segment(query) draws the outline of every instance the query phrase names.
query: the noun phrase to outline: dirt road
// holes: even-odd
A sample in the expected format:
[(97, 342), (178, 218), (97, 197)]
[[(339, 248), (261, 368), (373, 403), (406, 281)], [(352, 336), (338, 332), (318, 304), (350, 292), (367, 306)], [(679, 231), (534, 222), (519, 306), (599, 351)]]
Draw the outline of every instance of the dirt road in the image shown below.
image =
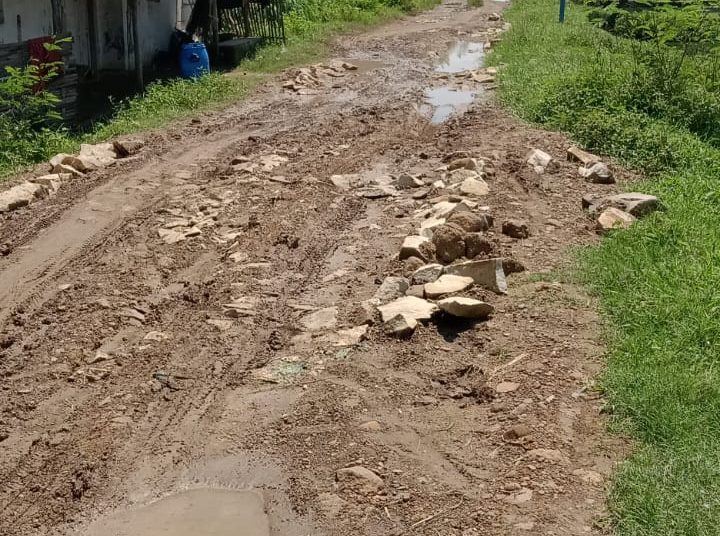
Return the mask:
[[(574, 535), (601, 531), (606, 481), (619, 448), (604, 436), (600, 400), (590, 388), (602, 355), (593, 303), (579, 289), (542, 274), (561, 266), (569, 248), (596, 240), (578, 202), (582, 193), (609, 188), (585, 184), (565, 159), (566, 139), (519, 123), (492, 103), (491, 79), (464, 76), (483, 58), (480, 45), (498, 37), (500, 2), (473, 11), (454, 1), (432, 11), (338, 41), (334, 49), (335, 70), (291, 71), (259, 89), (256, 96), (232, 108), (148, 137), (140, 155), (62, 187), (56, 196), (2, 217), (0, 239), (10, 252), (0, 262), (0, 534), (10, 536), (64, 534), (198, 534), (283, 534)], [(418, 213), (444, 192), (430, 189), (446, 157), (461, 150), (485, 159), (490, 193), (474, 201), (488, 206), (496, 224), (487, 234), (495, 254), (514, 261), (507, 296), (476, 288), (462, 294), (484, 298), (496, 308), (491, 320), (474, 324), (447, 317), (422, 325), (409, 340), (387, 337), (376, 321), (361, 338), (366, 312), (360, 304), (373, 297), (384, 277), (412, 272), (397, 256), (404, 237), (417, 233)], [(390, 196), (374, 189), (338, 189), (332, 176), (385, 177), (405, 173), (420, 175), (428, 186)], [(540, 176), (524, 160), (531, 147), (549, 152), (557, 162)], [(527, 223), (531, 236), (517, 240), (499, 232), (501, 223), (510, 218)]]

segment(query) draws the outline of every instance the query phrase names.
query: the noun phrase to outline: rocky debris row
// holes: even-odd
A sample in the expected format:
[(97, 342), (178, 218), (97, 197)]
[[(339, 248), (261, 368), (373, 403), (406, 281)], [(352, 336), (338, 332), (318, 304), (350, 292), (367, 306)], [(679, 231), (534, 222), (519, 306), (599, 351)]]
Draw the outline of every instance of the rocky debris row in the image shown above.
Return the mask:
[[(413, 216), (417, 222), (417, 233), (403, 238), (398, 257), (412, 273), (407, 277), (394, 275), (386, 277), (374, 295), (365, 305), (378, 310), (384, 333), (401, 338), (411, 336), (419, 323), (431, 321), (437, 314), (452, 318), (482, 321), (490, 317), (494, 310), (492, 305), (476, 298), (460, 295), (475, 287), (501, 294), (508, 292), (503, 259), (497, 255), (497, 245), (486, 235), (495, 224), (489, 208), (479, 202), (491, 191), (486, 179), (494, 175), (494, 170), (484, 160), (466, 152), (457, 152), (444, 157), (442, 166), (430, 172), (416, 176), (406, 173), (395, 176), (385, 176), (374, 173), (332, 176), (330, 181), (338, 188), (365, 197), (368, 189), (381, 190), (386, 198), (410, 194), (413, 200), (423, 203)], [(520, 240), (530, 235), (527, 223), (511, 220), (502, 224), (503, 233)]]
[(304, 67), (293, 71), (293, 78), (283, 83), (283, 88), (300, 95), (313, 94), (317, 93), (321, 88), (329, 86), (334, 88), (339, 86), (338, 80), (347, 76), (348, 72), (357, 71), (357, 66), (347, 62), (341, 61), (335, 61), (328, 64), (319, 64), (308, 67)]
[(94, 145), (82, 144), (79, 155), (59, 154), (50, 159), (50, 173), (32, 178), (9, 189), (0, 193), (0, 213), (12, 211), (26, 206), (37, 200), (52, 196), (59, 190), (63, 183), (68, 181), (75, 177), (81, 177), (90, 172), (112, 165), (117, 159), (126, 157), (140, 149), (142, 145), (137, 142), (123, 142), (117, 141), (113, 143), (106, 143)]
[[(660, 209), (661, 205), (657, 197), (651, 195), (635, 192), (603, 195), (587, 194), (582, 198), (582, 206), (595, 221), (598, 231), (603, 232), (627, 228), (638, 219)], [(578, 169), (578, 174), (589, 183), (607, 185), (616, 183), (614, 175), (608, 166), (601, 158), (578, 147), (573, 146), (567, 149), (567, 159), (572, 162), (577, 162), (583, 165)], [(527, 163), (539, 174), (543, 174), (553, 163), (552, 156), (539, 149), (532, 149), (527, 157)], [(510, 236), (521, 237), (522, 230), (514, 226), (506, 229), (504, 223), (502, 231)]]

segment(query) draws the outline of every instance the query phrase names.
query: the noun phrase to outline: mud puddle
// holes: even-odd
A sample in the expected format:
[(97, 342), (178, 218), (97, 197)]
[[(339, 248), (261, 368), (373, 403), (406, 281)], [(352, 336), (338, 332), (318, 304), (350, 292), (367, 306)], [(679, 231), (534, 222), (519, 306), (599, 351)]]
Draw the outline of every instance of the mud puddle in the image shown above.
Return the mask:
[(343, 58), (338, 61), (345, 62), (352, 65), (357, 68), (353, 72), (360, 74), (366, 73), (375, 70), (383, 68), (388, 67), (388, 64), (384, 62), (379, 60), (375, 60), (352, 58)]
[(160, 536), (164, 535), (183, 536), (268, 536), (271, 532), (262, 497), (257, 493), (249, 491), (236, 491), (212, 489), (197, 489), (170, 496), (138, 509), (127, 510), (97, 521), (80, 534), (84, 536)]
[(425, 91), (425, 100), (426, 106), (423, 106), (424, 111), (433, 113), (430, 120), (432, 124), (439, 124), (444, 122), (450, 118), (454, 114), (462, 113), (475, 99), (476, 95), (476, 91), (470, 91), (460, 90), (448, 87), (442, 87), (438, 88), (430, 88)]
[(479, 43), (464, 41), (458, 41), (449, 51), (446, 61), (435, 68), (435, 72), (446, 73), (458, 73), (466, 71), (479, 69), (483, 65), (485, 54), (483, 43)]

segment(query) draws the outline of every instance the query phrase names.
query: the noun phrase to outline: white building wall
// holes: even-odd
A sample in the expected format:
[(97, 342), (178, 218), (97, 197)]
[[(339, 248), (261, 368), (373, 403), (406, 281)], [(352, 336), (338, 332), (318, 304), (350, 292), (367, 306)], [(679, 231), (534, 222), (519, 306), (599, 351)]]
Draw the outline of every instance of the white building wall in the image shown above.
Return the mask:
[(0, 44), (18, 43), (18, 14), (20, 17), (20, 33), (21, 41), (46, 36), (52, 34), (52, 8), (49, 0), (0, 0), (3, 4), (4, 22), (0, 23)]
[[(64, 0), (64, 18), (65, 30), (73, 36), (73, 63), (86, 66), (91, 64), (91, 39), (88, 15), (88, 2), (94, 2), (95, 23), (96, 33), (94, 37), (97, 57), (97, 67), (101, 70), (121, 70), (133, 67), (133, 45), (131, 25), (128, 19), (127, 0)], [(145, 65), (150, 65), (155, 55), (160, 51), (167, 50), (171, 35), (179, 20), (185, 22), (189, 16), (189, 7), (186, 0), (138, 0), (142, 52)], [(17, 16), (20, 15), (22, 40), (51, 35), (53, 31), (51, 1), (47, 0), (0, 0), (3, 6), (4, 22), (0, 23), (0, 44), (18, 42)]]

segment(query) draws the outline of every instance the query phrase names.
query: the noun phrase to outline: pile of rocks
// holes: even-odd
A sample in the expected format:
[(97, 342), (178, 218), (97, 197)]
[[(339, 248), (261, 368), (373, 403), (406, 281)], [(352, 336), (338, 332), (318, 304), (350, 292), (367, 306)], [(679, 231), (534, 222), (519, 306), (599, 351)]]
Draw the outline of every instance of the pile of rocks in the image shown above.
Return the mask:
[[(595, 221), (599, 231), (606, 232), (611, 230), (628, 228), (635, 220), (661, 208), (658, 198), (654, 196), (636, 192), (605, 195), (596, 195), (588, 194), (582, 197), (582, 206)], [(601, 158), (577, 147), (570, 147), (567, 152), (568, 160), (582, 164), (578, 171), (580, 176), (588, 182), (596, 184), (615, 184), (615, 178), (612, 172), (606, 164), (602, 162)]]
[(294, 71), (292, 79), (283, 83), (283, 88), (298, 94), (312, 94), (317, 93), (319, 89), (328, 86), (334, 87), (339, 85), (338, 79), (344, 78), (348, 72), (357, 71), (357, 66), (347, 62), (341, 61), (335, 61), (328, 64), (319, 64), (308, 67), (300, 68)]
[(636, 219), (647, 215), (661, 208), (658, 198), (651, 195), (635, 192), (630, 192), (603, 196), (587, 195), (582, 197), (582, 205), (595, 220), (600, 231), (605, 232), (616, 229), (628, 228)]
[(140, 149), (141, 143), (117, 142), (94, 145), (82, 144), (79, 155), (59, 154), (50, 160), (50, 173), (30, 179), (5, 191), (0, 193), (0, 213), (11, 211), (26, 206), (35, 201), (55, 194), (64, 182), (76, 177), (80, 177), (92, 171), (106, 167), (114, 163), (116, 159), (126, 157)]
[[(398, 176), (385, 177), (369, 174), (333, 176), (331, 181), (342, 190), (353, 190), (366, 198), (368, 189), (383, 191), (386, 196), (401, 195), (403, 191), (411, 190), (411, 196), (415, 201), (427, 200), (414, 214), (417, 223), (417, 233), (406, 237), (400, 246), (399, 257), (408, 269), (409, 277), (391, 276), (386, 278), (373, 297), (364, 304), (365, 309), (377, 309), (381, 320), (383, 331), (389, 335), (400, 337), (410, 337), (419, 323), (428, 321), (438, 314), (462, 319), (485, 320), (494, 312), (493, 306), (481, 300), (460, 294), (476, 286), (502, 295), (508, 291), (503, 259), (497, 255), (497, 246), (486, 234), (495, 224), (488, 207), (481, 205), (480, 200), (491, 191), (485, 179), (495, 171), (483, 160), (465, 152), (456, 152), (443, 159), (444, 165), (425, 175), (416, 176), (405, 173)], [(503, 223), (503, 233), (518, 238), (528, 238), (529, 231), (525, 223), (511, 221)], [(517, 262), (507, 266), (518, 266)]]

